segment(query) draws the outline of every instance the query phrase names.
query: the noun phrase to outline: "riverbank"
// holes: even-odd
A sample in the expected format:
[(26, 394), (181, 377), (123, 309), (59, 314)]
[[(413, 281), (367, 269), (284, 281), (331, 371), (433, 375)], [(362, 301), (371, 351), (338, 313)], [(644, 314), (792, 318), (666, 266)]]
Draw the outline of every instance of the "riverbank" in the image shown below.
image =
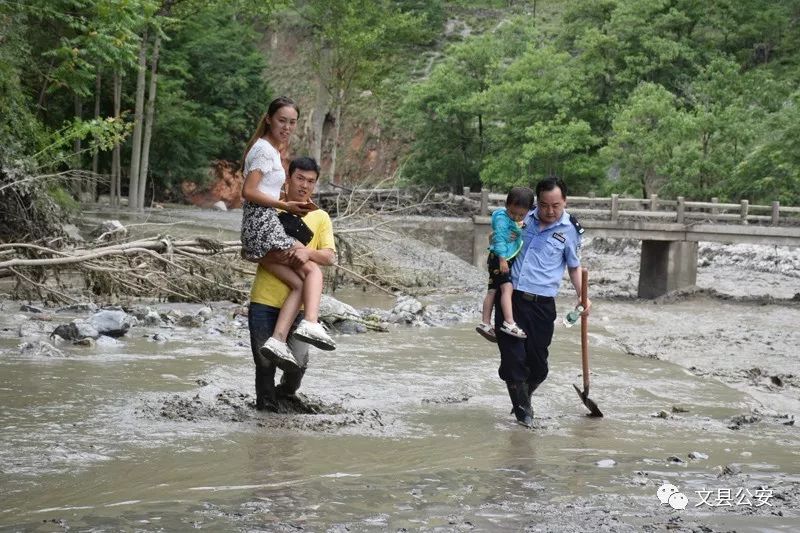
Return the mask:
[[(796, 324), (800, 322), (800, 249), (776, 246), (700, 244), (697, 286), (650, 301), (637, 299), (640, 242), (586, 238), (583, 249), (583, 262), (590, 270), (590, 295), (595, 305), (592, 322), (606, 329), (627, 354), (677, 363), (697, 375), (717, 379), (752, 395), (752, 409), (784, 415), (800, 414), (800, 371), (793, 357), (794, 347), (800, 345)], [(401, 291), (417, 296), (403, 303), (385, 300), (383, 309), (376, 307), (333, 309), (330, 314), (341, 316), (351, 313), (353, 320), (329, 320), (340, 333), (366, 332), (365, 318), (373, 324), (438, 326), (476, 320), (486, 278), (482, 268), (476, 268), (441, 248), (448, 244), (448, 227), (429, 220), (421, 226), (437, 229), (421, 235), (439, 245), (433, 246), (405, 236), (409, 226), (408, 217), (398, 217), (397, 228), (384, 216), (377, 232), (362, 230), (375, 226), (375, 219), (349, 219), (344, 226), (350, 247), (357, 246), (366, 253), (385, 279), (394, 280)], [(239, 211), (222, 212), (174, 206), (149, 212), (143, 216), (117, 212), (137, 236), (167, 231), (177, 237), (205, 236), (222, 240), (235, 240), (240, 219)], [(86, 210), (85, 228), (112, 214), (106, 209)], [(573, 297), (567, 280), (562, 287), (559, 314), (565, 313)], [(463, 238), (460, 226), (452, 235)], [(352, 251), (341, 251), (352, 260)]]
[[(534, 398), (536, 428), (529, 432), (514, 423), (497, 369), (497, 349), (472, 331), (484, 285), (482, 271), (429, 246), (404, 238), (400, 247), (383, 247), (381, 257), (389, 265), (399, 256), (409, 274), (430, 280), (437, 271), (444, 277), (412, 298), (396, 299), (383, 293), (347, 287), (335, 295), (361, 317), (370, 316), (386, 326), (384, 332), (337, 333), (337, 352), (314, 352), (299, 397), (272, 414), (255, 411), (248, 334), (241, 307), (230, 303), (186, 304), (141, 301), (125, 310), (136, 319), (123, 336), (101, 335), (93, 343), (73, 344), (48, 337), (57, 326), (94, 317), (96, 309), (23, 308), (36, 302), (3, 301), (0, 321), (1, 483), (7, 490), (0, 523), (18, 529), (50, 531), (68, 527), (156, 530), (195, 527), (230, 530), (394, 530), (665, 531), (789, 530), (800, 525), (800, 441), (795, 424), (799, 372), (794, 357), (800, 313), (796, 299), (798, 253), (794, 250), (702, 246), (699, 288), (650, 302), (636, 299), (638, 249), (634, 243), (586, 242), (583, 253), (595, 306), (589, 322), (593, 398), (607, 415), (603, 420), (590, 420), (571, 385), (581, 380), (577, 329), (556, 328), (549, 378)], [(727, 490), (770, 491), (769, 504), (702, 505), (703, 490), (718, 498)], [(690, 499), (684, 511), (659, 504), (655, 491), (668, 480)], [(575, 300), (565, 284), (557, 308), (562, 314)]]
[(634, 356), (660, 359), (680, 365), (696, 375), (719, 380), (745, 392), (752, 398), (751, 407), (759, 412), (796, 417), (800, 414), (800, 365), (795, 358), (800, 341), (800, 249), (773, 246), (700, 244), (697, 286), (650, 301), (636, 299), (639, 248), (635, 243), (598, 241), (589, 243), (584, 252), (584, 262), (593, 274), (590, 282), (596, 305), (592, 318), (611, 333), (622, 349)]

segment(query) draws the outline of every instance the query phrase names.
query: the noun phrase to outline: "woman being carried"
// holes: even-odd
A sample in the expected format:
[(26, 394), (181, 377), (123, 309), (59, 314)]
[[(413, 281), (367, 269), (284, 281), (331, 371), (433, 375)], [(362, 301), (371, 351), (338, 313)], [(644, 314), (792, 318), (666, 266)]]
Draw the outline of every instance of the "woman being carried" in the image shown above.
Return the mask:
[(293, 333), (295, 337), (324, 350), (335, 350), (335, 344), (318, 321), (319, 308), (323, 285), (322, 272), (316, 263), (308, 261), (297, 267), (290, 266), (293, 249), (305, 245), (288, 236), (278, 216), (278, 209), (300, 217), (317, 208), (314, 204), (281, 200), (281, 190), (286, 178), (280, 151), (285, 150), (296, 127), (299, 113), (297, 105), (290, 98), (280, 97), (271, 102), (266, 113), (262, 116), (255, 133), (248, 143), (243, 156), (243, 174), (245, 178), (242, 193), (244, 199), (241, 235), (243, 259), (258, 263), (290, 287), (291, 291), (279, 313), (273, 334), (260, 350), (261, 354), (282, 369), (295, 370), (300, 367), (285, 343), (302, 304), (304, 308), (304, 317)]

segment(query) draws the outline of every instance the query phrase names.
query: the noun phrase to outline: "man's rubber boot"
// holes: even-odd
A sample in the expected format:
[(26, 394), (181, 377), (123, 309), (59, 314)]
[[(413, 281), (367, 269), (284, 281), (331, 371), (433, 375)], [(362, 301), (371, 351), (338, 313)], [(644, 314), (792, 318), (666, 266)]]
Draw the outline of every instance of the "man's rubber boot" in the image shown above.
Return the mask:
[[(533, 412), (532, 409), (532, 396), (538, 385), (534, 386), (533, 384), (529, 383), (527, 383), (528, 391), (528, 402), (530, 406), (531, 404), (531, 412)], [(514, 408), (512, 407), (510, 414), (514, 415)]]
[(524, 382), (511, 382), (507, 382), (508, 393), (513, 405), (513, 412), (519, 424), (529, 428), (533, 426), (533, 413), (528, 392), (528, 385)]
[(256, 409), (260, 411), (270, 411), (274, 412), (276, 409), (276, 398), (274, 381), (275, 371), (275, 367), (270, 364), (269, 368), (256, 366), (255, 388), (256, 394)]
[(296, 393), (299, 388), (305, 372), (306, 368), (302, 368), (296, 372), (284, 372), (280, 380), (280, 384), (275, 387), (276, 396), (286, 398), (295, 396)]

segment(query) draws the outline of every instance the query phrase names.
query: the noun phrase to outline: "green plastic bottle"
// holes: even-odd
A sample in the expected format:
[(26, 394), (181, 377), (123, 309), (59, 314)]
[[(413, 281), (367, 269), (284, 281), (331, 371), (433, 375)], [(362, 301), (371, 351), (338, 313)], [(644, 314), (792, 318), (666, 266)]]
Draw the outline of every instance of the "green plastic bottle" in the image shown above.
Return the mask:
[(578, 305), (575, 309), (569, 312), (564, 316), (563, 321), (564, 326), (568, 328), (572, 327), (579, 319), (584, 309), (583, 305)]

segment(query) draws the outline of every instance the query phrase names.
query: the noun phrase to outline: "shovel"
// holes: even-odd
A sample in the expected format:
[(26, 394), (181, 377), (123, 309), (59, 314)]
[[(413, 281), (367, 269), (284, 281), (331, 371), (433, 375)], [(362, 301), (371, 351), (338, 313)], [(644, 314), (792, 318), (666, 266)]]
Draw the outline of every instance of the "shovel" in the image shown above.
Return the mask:
[[(589, 369), (588, 336), (588, 316), (584, 314), (581, 317), (581, 346), (582, 364), (583, 392), (577, 385), (573, 385), (584, 404), (590, 410), (590, 416), (599, 417), (603, 417), (603, 414), (595, 402), (588, 397), (590, 384)], [(581, 273), (581, 304), (586, 310), (588, 301), (588, 269), (584, 267)]]

